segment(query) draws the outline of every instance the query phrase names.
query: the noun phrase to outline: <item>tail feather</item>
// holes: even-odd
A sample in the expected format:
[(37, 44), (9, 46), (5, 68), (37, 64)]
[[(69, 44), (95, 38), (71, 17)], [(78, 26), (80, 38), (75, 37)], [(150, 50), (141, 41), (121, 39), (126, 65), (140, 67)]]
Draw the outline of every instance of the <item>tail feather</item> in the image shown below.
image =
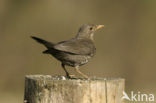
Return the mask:
[(46, 50), (41, 53), (45, 54), (49, 54), (50, 52), (50, 50)]
[(48, 48), (52, 48), (54, 44), (45, 40), (42, 39), (34, 36), (31, 36), (31, 38), (44, 45)]

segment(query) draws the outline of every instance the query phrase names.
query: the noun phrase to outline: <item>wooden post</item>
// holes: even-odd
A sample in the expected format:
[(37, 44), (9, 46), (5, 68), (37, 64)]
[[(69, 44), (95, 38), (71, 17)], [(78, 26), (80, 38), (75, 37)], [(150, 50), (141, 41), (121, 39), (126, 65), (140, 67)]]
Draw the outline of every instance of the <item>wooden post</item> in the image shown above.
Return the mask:
[(24, 102), (27, 103), (123, 103), (122, 99), (122, 94), (124, 90), (124, 79), (119, 78), (117, 79), (92, 78), (88, 80), (86, 79), (68, 79), (63, 76), (59, 76), (41, 75), (27, 75), (25, 79), (25, 98)]

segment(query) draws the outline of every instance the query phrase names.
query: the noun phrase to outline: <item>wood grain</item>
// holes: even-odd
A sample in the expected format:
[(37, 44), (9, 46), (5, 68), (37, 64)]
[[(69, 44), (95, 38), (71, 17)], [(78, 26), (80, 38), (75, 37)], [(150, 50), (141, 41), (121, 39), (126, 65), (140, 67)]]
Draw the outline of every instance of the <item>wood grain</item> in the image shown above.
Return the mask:
[(118, 78), (117, 80), (116, 78), (112, 79), (97, 78), (85, 79), (68, 79), (62, 76), (39, 75), (38, 75), (29, 75), (25, 77), (25, 94), (24, 99), (25, 103), (123, 103), (122, 99), (121, 101), (122, 94), (124, 90), (124, 79)]

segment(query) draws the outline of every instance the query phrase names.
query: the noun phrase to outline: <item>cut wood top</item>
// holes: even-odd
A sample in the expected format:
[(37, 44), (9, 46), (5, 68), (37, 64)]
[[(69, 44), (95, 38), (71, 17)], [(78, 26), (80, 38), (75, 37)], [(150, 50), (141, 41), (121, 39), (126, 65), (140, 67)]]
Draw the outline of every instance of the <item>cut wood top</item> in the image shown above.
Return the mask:
[(82, 78), (74, 78), (70, 79), (65, 77), (66, 76), (59, 76), (45, 75), (26, 75), (27, 80), (28, 79), (37, 80), (42, 80), (51, 81), (56, 80), (67, 81), (65, 80), (72, 81), (122, 81), (122, 82), (126, 80), (123, 78), (108, 78), (96, 77), (92, 77), (88, 79)]

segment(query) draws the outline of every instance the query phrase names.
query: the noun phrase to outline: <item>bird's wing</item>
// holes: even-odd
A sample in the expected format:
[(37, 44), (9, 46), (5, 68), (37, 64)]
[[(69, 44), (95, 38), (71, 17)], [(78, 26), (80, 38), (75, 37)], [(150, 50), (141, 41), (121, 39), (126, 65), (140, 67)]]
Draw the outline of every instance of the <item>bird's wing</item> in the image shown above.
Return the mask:
[(77, 55), (91, 55), (95, 52), (95, 48), (93, 42), (91, 40), (77, 39), (72, 39), (65, 41), (57, 43), (59, 44), (54, 45), (54, 47), (53, 48), (57, 50), (63, 51), (69, 53), (71, 53)]

